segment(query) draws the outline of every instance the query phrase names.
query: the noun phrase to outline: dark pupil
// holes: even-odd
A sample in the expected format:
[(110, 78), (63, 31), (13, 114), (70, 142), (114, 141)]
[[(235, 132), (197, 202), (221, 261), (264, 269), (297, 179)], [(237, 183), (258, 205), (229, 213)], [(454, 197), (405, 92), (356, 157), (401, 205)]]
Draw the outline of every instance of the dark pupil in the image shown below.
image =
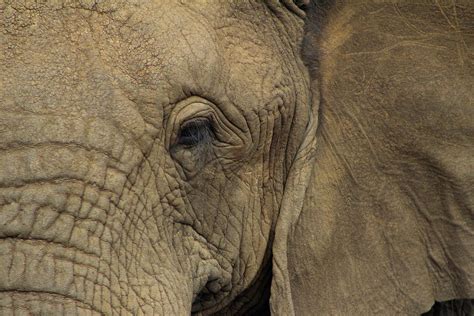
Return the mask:
[(202, 120), (204, 121), (197, 121), (186, 123), (181, 129), (179, 133), (178, 139), (178, 143), (182, 145), (190, 146), (199, 144), (210, 139), (211, 133), (209, 122)]

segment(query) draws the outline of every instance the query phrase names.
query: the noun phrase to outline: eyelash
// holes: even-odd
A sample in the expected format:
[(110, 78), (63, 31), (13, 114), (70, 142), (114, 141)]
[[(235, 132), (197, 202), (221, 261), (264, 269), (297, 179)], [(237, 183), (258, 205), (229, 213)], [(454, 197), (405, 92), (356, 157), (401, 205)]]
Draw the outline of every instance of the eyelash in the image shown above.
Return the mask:
[(202, 118), (198, 119), (195, 119), (184, 123), (180, 128), (177, 139), (176, 143), (181, 146), (192, 147), (200, 144), (207, 143), (211, 142), (215, 135), (211, 122), (206, 118)]

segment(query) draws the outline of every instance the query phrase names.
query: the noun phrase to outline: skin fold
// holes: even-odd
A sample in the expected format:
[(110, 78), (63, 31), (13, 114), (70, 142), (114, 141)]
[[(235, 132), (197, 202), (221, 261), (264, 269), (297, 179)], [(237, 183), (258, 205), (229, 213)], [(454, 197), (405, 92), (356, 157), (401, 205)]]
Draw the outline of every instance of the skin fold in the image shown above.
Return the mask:
[(383, 1), (198, 0), (182, 1), (148, 0), (58, 0), (32, 1), (0, 0), (0, 314), (65, 315), (315, 315), (361, 315), (418, 314), (428, 311), (435, 301), (474, 298), (474, 225), (472, 209), (473, 168), (472, 45), (474, 8), (469, 2)]

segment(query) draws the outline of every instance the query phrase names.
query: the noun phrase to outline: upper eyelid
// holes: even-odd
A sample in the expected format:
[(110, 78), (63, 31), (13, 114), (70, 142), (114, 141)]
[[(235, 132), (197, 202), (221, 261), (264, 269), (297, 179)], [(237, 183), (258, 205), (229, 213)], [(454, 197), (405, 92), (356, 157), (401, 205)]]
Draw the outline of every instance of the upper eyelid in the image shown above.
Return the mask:
[(210, 115), (206, 116), (200, 116), (191, 118), (181, 123), (179, 127), (179, 130), (181, 130), (189, 125), (193, 125), (193, 124), (197, 125), (200, 123), (207, 123), (211, 126), (213, 125), (213, 121), (212, 118), (209, 117)]
[[(234, 140), (229, 144), (236, 146), (244, 144), (244, 138), (251, 138), (250, 131), (245, 128), (230, 121), (228, 117), (231, 113), (238, 115), (239, 113), (230, 111), (226, 114), (222, 110), (223, 105), (218, 105), (208, 100), (198, 96), (193, 96), (179, 102), (175, 105), (166, 121), (165, 140), (166, 147), (170, 148), (175, 145), (181, 129), (190, 123), (196, 120), (203, 119), (209, 120), (213, 136), (217, 141)], [(248, 124), (243, 118), (242, 116), (243, 123)], [(233, 137), (239, 135), (242, 137)]]
[[(212, 104), (208, 101), (199, 97), (194, 96), (187, 99), (176, 104), (169, 117), (166, 124), (166, 135), (165, 143), (168, 148), (176, 143), (176, 139), (180, 130), (188, 124), (198, 119), (209, 119), (214, 124), (215, 117), (211, 119), (212, 112), (214, 111)], [(189, 109), (189, 106), (193, 106), (194, 109)], [(199, 108), (194, 108), (196, 104)]]

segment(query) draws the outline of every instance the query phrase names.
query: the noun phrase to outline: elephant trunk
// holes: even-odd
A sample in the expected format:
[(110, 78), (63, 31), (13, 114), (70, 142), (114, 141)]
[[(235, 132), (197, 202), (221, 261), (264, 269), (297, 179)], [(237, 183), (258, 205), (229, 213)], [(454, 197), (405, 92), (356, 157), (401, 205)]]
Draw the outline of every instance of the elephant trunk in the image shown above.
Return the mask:
[[(20, 310), (28, 311), (31, 315), (110, 315), (114, 314), (147, 315), (190, 315), (190, 306), (181, 305), (187, 299), (185, 295), (179, 296), (175, 289), (170, 289), (160, 284), (146, 286), (134, 286), (133, 282), (128, 282), (126, 276), (113, 268), (105, 266), (106, 259), (90, 254), (78, 249), (53, 242), (34, 239), (29, 240), (18, 238), (3, 238), (0, 242), (0, 315), (14, 315)], [(166, 284), (178, 282), (174, 277), (171, 281), (167, 280)], [(153, 304), (146, 300), (153, 296), (155, 297)]]
[(188, 276), (176, 268), (163, 241), (159, 223), (154, 221), (158, 197), (146, 196), (146, 186), (139, 174), (139, 169), (144, 169), (142, 153), (112, 126), (98, 120), (81, 121), (41, 116), (16, 116), (7, 113), (0, 118), (0, 314), (10, 314), (22, 309), (34, 314), (80, 314), (84, 312), (102, 314), (127, 314), (184, 315), (190, 313), (193, 293), (193, 286)]

